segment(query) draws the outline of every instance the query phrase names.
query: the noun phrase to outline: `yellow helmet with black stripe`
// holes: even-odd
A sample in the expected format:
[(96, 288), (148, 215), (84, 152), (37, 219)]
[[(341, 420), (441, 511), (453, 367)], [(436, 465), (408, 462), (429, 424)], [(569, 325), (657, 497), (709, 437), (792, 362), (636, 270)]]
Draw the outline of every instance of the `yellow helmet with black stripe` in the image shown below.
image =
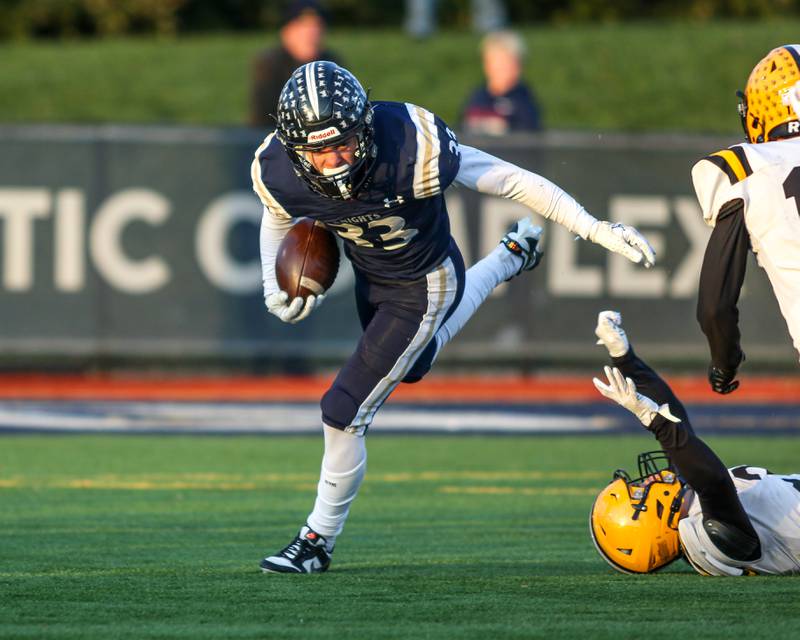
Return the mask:
[(800, 89), (800, 45), (783, 45), (772, 50), (763, 59), (757, 63), (750, 74), (744, 93), (736, 92), (740, 99), (738, 108), (746, 138), (750, 143), (760, 143), (800, 135), (800, 115), (795, 111), (800, 97), (792, 94)]
[(659, 451), (639, 454), (640, 478), (632, 479), (625, 471), (617, 470), (611, 482), (596, 498), (590, 514), (590, 532), (597, 551), (615, 569), (624, 573), (649, 573), (669, 564), (680, 556), (678, 525), (685, 487), (671, 467), (665, 453)]

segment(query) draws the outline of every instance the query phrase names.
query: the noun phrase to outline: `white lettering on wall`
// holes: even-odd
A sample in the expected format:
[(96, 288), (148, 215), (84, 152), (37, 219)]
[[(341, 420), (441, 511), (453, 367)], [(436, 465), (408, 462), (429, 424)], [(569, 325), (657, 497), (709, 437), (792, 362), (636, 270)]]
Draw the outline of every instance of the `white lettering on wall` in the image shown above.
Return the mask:
[[(150, 246), (169, 250), (177, 245), (175, 238), (155, 242), (173, 207), (163, 195), (149, 189), (130, 189), (111, 194), (91, 217), (86, 207), (86, 197), (82, 189), (0, 188), (0, 290), (26, 292), (48, 274), (34, 274), (36, 258), (42, 251), (52, 255), (52, 283), (58, 292), (79, 293), (87, 287), (87, 269), (91, 263), (104, 281), (117, 290), (130, 294), (148, 294), (169, 285), (173, 275), (167, 258), (152, 249), (145, 258), (129, 256), (123, 242), (126, 229), (133, 224), (149, 224)], [(492, 251), (512, 223), (528, 214), (545, 227), (544, 244), (547, 293), (552, 296), (580, 298), (610, 296), (634, 298), (690, 298), (696, 293), (701, 265), (710, 230), (704, 223), (696, 201), (690, 196), (665, 197), (618, 194), (609, 199), (609, 219), (637, 226), (656, 248), (660, 262), (650, 271), (606, 251), (603, 263), (581, 262), (578, 249), (586, 244), (560, 225), (547, 222), (518, 203), (498, 198), (480, 198), (479, 206), (477, 254), (473, 256), (463, 195), (454, 190), (447, 197), (452, 233), (461, 248), (468, 267)], [(250, 295), (260, 290), (261, 266), (257, 257), (243, 262), (229, 251), (229, 238), (234, 226), (242, 222), (258, 224), (262, 208), (248, 191), (232, 191), (213, 199), (198, 217), (194, 238), (195, 259), (199, 269), (213, 286), (233, 295)], [(689, 243), (680, 256), (666, 255), (665, 232), (671, 225), (678, 227)], [(330, 295), (350, 294), (354, 277), (350, 266), (344, 258)], [(491, 295), (507, 295), (508, 288), (502, 283)], [(676, 265), (670, 272), (664, 264)], [(254, 249), (259, 241), (254, 233)]]
[[(665, 295), (667, 279), (663, 268), (657, 265), (649, 269), (636, 265), (626, 258), (616, 253), (608, 253), (608, 290), (611, 295), (622, 297), (653, 298)], [(609, 216), (615, 222), (620, 222), (636, 227), (665, 227), (669, 224), (670, 214), (667, 198), (656, 196), (631, 196), (621, 195), (612, 197), (609, 204)], [(665, 245), (662, 233), (647, 230), (642, 232), (653, 247), (657, 256), (663, 255)]]
[(0, 189), (0, 219), (4, 224), (4, 240), (2, 248), (3, 258), (2, 263), (4, 288), (10, 291), (25, 291), (31, 289), (33, 282), (33, 264), (34, 220), (49, 217), (51, 205), (51, 194), (45, 189)]
[(583, 240), (578, 238), (561, 225), (554, 223), (550, 223), (545, 232), (546, 238), (545, 242), (546, 254), (544, 259), (548, 260), (547, 281), (548, 291), (554, 295), (566, 297), (595, 297), (603, 294), (603, 272), (600, 266), (579, 266), (578, 261), (578, 246)]
[(141, 260), (135, 261), (125, 254), (121, 241), (124, 228), (134, 221), (142, 221), (154, 226), (162, 224), (170, 214), (170, 203), (160, 194), (148, 189), (128, 189), (111, 196), (102, 204), (95, 215), (90, 234), (90, 251), (95, 267), (108, 282), (119, 290), (132, 294), (144, 294), (152, 292), (162, 287), (170, 280), (170, 270), (168, 264), (159, 256), (152, 255)]
[(85, 285), (85, 201), (84, 194), (78, 189), (65, 189), (57, 193), (54, 224), (53, 280), (57, 289), (66, 292), (76, 292), (82, 290)]
[(247, 222), (258, 226), (262, 213), (262, 208), (253, 196), (245, 192), (237, 192), (221, 196), (212, 201), (201, 215), (196, 234), (195, 243), (196, 258), (201, 269), (210, 282), (226, 292), (237, 294), (252, 294), (261, 288), (261, 264), (257, 258), (247, 263), (238, 262), (228, 252), (227, 241), (233, 227), (239, 222)]
[(711, 228), (705, 224), (700, 208), (695, 198), (681, 195), (673, 200), (676, 217), (683, 231), (690, 243), (690, 248), (678, 267), (675, 271), (670, 284), (670, 296), (677, 298), (687, 298), (693, 296), (697, 291), (699, 283), (699, 276), (705, 251), (711, 232)]

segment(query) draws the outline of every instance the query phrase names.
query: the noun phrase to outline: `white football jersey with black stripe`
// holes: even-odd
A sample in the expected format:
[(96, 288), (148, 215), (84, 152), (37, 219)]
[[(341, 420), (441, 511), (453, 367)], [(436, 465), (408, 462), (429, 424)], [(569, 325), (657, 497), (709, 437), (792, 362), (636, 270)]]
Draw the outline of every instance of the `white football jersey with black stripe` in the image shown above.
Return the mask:
[(800, 137), (785, 140), (756, 144), (740, 144), (707, 156), (695, 164), (692, 170), (692, 179), (706, 223), (713, 227), (724, 204), (739, 199), (743, 201), (744, 219), (751, 245), (760, 265), (767, 273), (796, 348), (800, 353)]
[(759, 538), (761, 547), (761, 557), (752, 562), (744, 563), (730, 559), (716, 547), (705, 532), (699, 500), (695, 500), (687, 516), (679, 522), (680, 541), (687, 559), (698, 572), (708, 575), (726, 576), (785, 574), (800, 574), (800, 474), (786, 475), (777, 475), (757, 467), (741, 466), (729, 469), (741, 502)]

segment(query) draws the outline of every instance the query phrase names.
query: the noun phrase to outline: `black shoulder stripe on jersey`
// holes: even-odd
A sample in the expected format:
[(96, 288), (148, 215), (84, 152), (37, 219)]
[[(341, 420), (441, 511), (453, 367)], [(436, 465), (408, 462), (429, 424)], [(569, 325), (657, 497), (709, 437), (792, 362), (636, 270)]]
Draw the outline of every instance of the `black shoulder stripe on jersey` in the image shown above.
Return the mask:
[(709, 155), (705, 159), (710, 161), (723, 171), (728, 177), (732, 185), (750, 176), (753, 172), (748, 160), (743, 149), (739, 146), (728, 148)]
[(744, 150), (739, 144), (730, 148), (739, 160), (745, 173), (745, 176), (750, 176), (753, 172), (750, 164), (747, 158)]
[(733, 169), (725, 159), (718, 155), (711, 155), (704, 158), (714, 164), (724, 172), (725, 172), (732, 185), (739, 181)]

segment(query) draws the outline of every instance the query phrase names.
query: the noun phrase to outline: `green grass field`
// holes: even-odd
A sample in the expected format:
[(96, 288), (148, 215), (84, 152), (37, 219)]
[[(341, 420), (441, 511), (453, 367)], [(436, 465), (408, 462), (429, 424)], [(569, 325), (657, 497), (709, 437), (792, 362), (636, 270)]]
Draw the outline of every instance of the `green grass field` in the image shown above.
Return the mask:
[[(632, 577), (613, 573), (595, 553), (587, 533), (587, 516), (593, 497), (618, 466), (632, 466), (636, 452), (653, 446), (649, 437), (407, 437), (371, 435), (368, 475), (327, 574), (312, 576), (262, 575), (256, 565), (262, 555), (287, 543), (311, 507), (322, 445), (318, 438), (260, 437), (5, 436), (0, 443), (0, 638), (448, 638), (589, 638), (678, 637), (774, 639), (798, 637), (800, 583), (790, 578), (711, 579), (696, 575), (681, 561), (659, 575)], [(708, 439), (728, 464), (753, 463), (786, 472), (797, 471), (797, 439), (727, 437)]]
[[(540, 96), (548, 128), (738, 133), (734, 91), (743, 87), (752, 66), (773, 47), (797, 40), (800, 23), (797, 19), (768, 22), (640, 23), (615, 25), (541, 26), (522, 30), (531, 54), (525, 76)], [(231, 125), (245, 123), (250, 60), (258, 50), (273, 43), (275, 38), (259, 34), (231, 35), (222, 34), (174, 39), (129, 38), (116, 40), (10, 43), (0, 45), (2, 56), (0, 122), (133, 122)], [(481, 79), (477, 36), (467, 32), (449, 32), (419, 43), (409, 39), (399, 31), (338, 30), (331, 33), (330, 44), (371, 90), (374, 98), (418, 102), (454, 123), (469, 90)]]

